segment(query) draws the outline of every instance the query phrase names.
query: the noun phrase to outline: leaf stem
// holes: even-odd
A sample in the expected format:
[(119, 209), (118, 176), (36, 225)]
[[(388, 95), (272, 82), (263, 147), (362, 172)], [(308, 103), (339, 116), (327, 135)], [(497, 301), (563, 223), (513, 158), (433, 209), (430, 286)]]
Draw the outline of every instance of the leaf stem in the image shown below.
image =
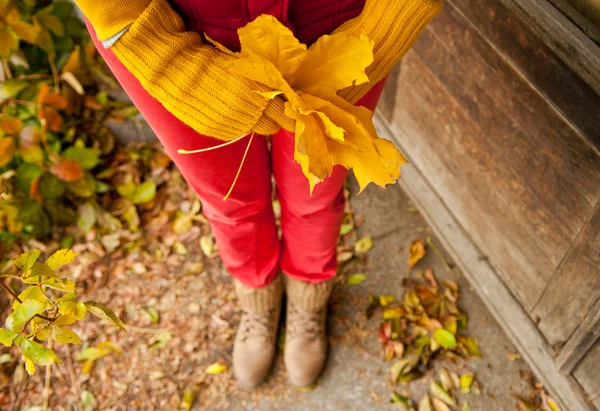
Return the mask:
[(48, 53), (48, 58), (52, 72), (54, 84), (54, 88), (56, 93), (60, 93), (60, 87), (59, 82), (60, 84), (60, 79), (58, 73), (57, 68), (54, 61), (54, 53)]
[(44, 289), (42, 284), (38, 284), (38, 286), (41, 291), (46, 298), (58, 309), (59, 307), (54, 300), (50, 297), (48, 295)]
[(2, 58), (2, 62), (4, 70), (5, 73), (7, 78), (10, 79), (13, 77), (10, 68), (9, 63), (7, 59)]
[(248, 144), (246, 148), (239, 167), (237, 171), (236, 175), (228, 192), (223, 199), (223, 201), (227, 201), (227, 200), (232, 192), (234, 187), (235, 186), (242, 169), (244, 163), (246, 158), (249, 151), (249, 149), (254, 137), (254, 132), (252, 132)]
[(202, 153), (222, 148), (235, 143), (249, 135), (245, 134), (233, 140), (214, 146), (202, 149), (194, 150), (190, 150), (178, 149), (177, 152), (179, 154), (193, 154)]
[(442, 254), (440, 250), (436, 247), (431, 238), (432, 237), (427, 237), (426, 241), (427, 243), (432, 249), (437, 256), (441, 261), (443, 264), (445, 269), (449, 274), (451, 271), (451, 269), (447, 261)]
[[(18, 297), (18, 295), (13, 292), (7, 285), (0, 281), (0, 286), (6, 290), (14, 299), (20, 303), (24, 302)], [(36, 314), (33, 318), (37, 317), (45, 320), (51, 322), (55, 322), (58, 317), (58, 316), (54, 318), (50, 318), (46, 316), (40, 314)], [(26, 325), (29, 323), (25, 324)]]
[(14, 293), (12, 289), (8, 286), (2, 282), (0, 280), (0, 286), (6, 290), (12, 297), (20, 303), (22, 303), (22, 301), (18, 296), (16, 293)]

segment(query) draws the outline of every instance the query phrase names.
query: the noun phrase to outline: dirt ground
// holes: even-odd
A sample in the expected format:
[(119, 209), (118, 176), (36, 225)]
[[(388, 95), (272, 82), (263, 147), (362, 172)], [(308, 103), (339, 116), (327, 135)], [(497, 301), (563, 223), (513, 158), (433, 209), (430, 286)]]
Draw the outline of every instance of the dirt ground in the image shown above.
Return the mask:
[[(72, 271), (85, 297), (111, 307), (128, 326), (128, 334), (88, 318), (76, 330), (85, 342), (83, 346), (56, 349), (65, 361), (52, 369), (50, 403), (52, 409), (84, 409), (90, 403), (100, 410), (126, 410), (181, 409), (183, 397), (193, 399), (192, 409), (203, 410), (233, 409), (280, 410), (350, 410), (395, 409), (390, 400), (391, 391), (419, 400), (429, 385), (431, 378), (391, 386), (389, 374), (390, 363), (383, 360), (381, 346), (377, 336), (379, 321), (375, 318), (367, 320), (365, 314), (369, 295), (390, 294), (400, 297), (403, 293), (401, 280), (408, 275), (407, 260), (411, 240), (430, 237), (433, 244), (438, 243), (421, 216), (398, 185), (382, 190), (371, 186), (359, 196), (350, 195), (355, 221), (364, 223), (345, 239), (349, 242), (370, 234), (374, 240), (374, 246), (365, 259), (345, 263), (330, 304), (330, 357), (322, 376), (313, 390), (300, 391), (287, 385), (281, 351), (277, 355), (274, 370), (263, 385), (252, 391), (238, 387), (229, 370), (217, 375), (205, 373), (207, 366), (219, 361), (230, 366), (233, 337), (240, 313), (229, 277), (217, 256), (206, 257), (201, 250), (201, 237), (206, 251), (210, 231), (202, 216), (194, 213), (195, 196), (186, 189), (177, 172), (173, 171), (161, 193), (164, 205), (142, 216), (142, 232), (122, 235), (122, 249), (109, 256), (93, 240), (80, 247), (79, 265)], [(483, 358), (460, 362), (435, 364), (456, 371), (472, 370), (482, 387), (481, 394), (457, 395), (460, 405), (467, 399), (472, 410), (514, 410), (517, 402), (512, 394), (525, 395), (531, 389), (518, 373), (529, 369), (457, 268), (447, 271), (441, 259), (432, 250), (414, 269), (432, 268), (438, 278), (458, 281), (461, 292), (460, 306), (469, 318), (468, 332), (479, 340)], [(10, 404), (19, 410), (43, 404), (44, 370), (41, 366), (34, 378), (20, 377), (18, 366), (11, 377), (15, 395)], [(121, 351), (98, 359), (90, 374), (82, 374), (82, 363), (76, 360), (77, 353), (87, 346), (93, 346), (111, 340)], [(180, 235), (173, 232), (175, 214), (192, 226)], [(367, 280), (357, 285), (346, 285), (347, 274), (366, 273)]]

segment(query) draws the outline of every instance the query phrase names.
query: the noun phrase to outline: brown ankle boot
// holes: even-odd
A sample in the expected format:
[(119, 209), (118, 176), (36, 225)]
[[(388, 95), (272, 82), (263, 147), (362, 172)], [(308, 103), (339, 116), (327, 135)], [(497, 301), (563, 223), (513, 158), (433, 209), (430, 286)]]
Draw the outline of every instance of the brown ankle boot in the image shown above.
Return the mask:
[(263, 288), (252, 288), (244, 286), (240, 281), (234, 279), (236, 291), (243, 313), (234, 343), (233, 354), (233, 369), (235, 377), (244, 386), (256, 386), (265, 378), (271, 367), (276, 349), (277, 332), (281, 308), (281, 301), (283, 289), (282, 275), (278, 275), (273, 281)]
[(286, 330), (284, 358), (290, 381), (294, 386), (301, 387), (312, 385), (320, 373), (325, 363), (327, 351), (326, 324), (327, 303), (333, 284), (331, 280), (317, 284), (312, 284), (286, 277), (287, 308), (286, 317)]

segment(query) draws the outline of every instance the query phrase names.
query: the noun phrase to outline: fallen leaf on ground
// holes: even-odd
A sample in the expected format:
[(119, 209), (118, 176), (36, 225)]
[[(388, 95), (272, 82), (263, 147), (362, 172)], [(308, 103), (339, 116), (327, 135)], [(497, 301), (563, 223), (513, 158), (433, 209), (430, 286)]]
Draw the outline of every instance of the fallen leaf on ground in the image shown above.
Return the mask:
[(205, 373), (213, 375), (220, 374), (228, 370), (228, 366), (223, 362), (221, 360), (210, 365), (206, 368)]
[(348, 279), (347, 282), (348, 285), (355, 285), (360, 284), (366, 280), (367, 278), (367, 276), (365, 274), (361, 273), (351, 275)]
[(410, 246), (409, 253), (408, 262), (409, 272), (426, 254), (425, 244), (423, 240), (414, 240)]

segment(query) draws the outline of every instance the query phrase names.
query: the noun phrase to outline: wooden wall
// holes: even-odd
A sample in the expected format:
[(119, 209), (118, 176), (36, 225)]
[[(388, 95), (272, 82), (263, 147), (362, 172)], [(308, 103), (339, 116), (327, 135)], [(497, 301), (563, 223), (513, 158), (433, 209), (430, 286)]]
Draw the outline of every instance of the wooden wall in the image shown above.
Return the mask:
[(593, 346), (597, 306), (600, 298), (600, 96), (540, 39), (529, 29), (530, 25), (499, 0), (445, 0), (445, 10), (429, 26), (390, 78), (379, 109), (393, 130), (398, 130), (407, 154), (490, 262), (549, 343), (561, 354), (565, 372), (573, 374), (594, 400), (600, 396), (600, 378), (585, 377), (600, 366), (600, 345)]

